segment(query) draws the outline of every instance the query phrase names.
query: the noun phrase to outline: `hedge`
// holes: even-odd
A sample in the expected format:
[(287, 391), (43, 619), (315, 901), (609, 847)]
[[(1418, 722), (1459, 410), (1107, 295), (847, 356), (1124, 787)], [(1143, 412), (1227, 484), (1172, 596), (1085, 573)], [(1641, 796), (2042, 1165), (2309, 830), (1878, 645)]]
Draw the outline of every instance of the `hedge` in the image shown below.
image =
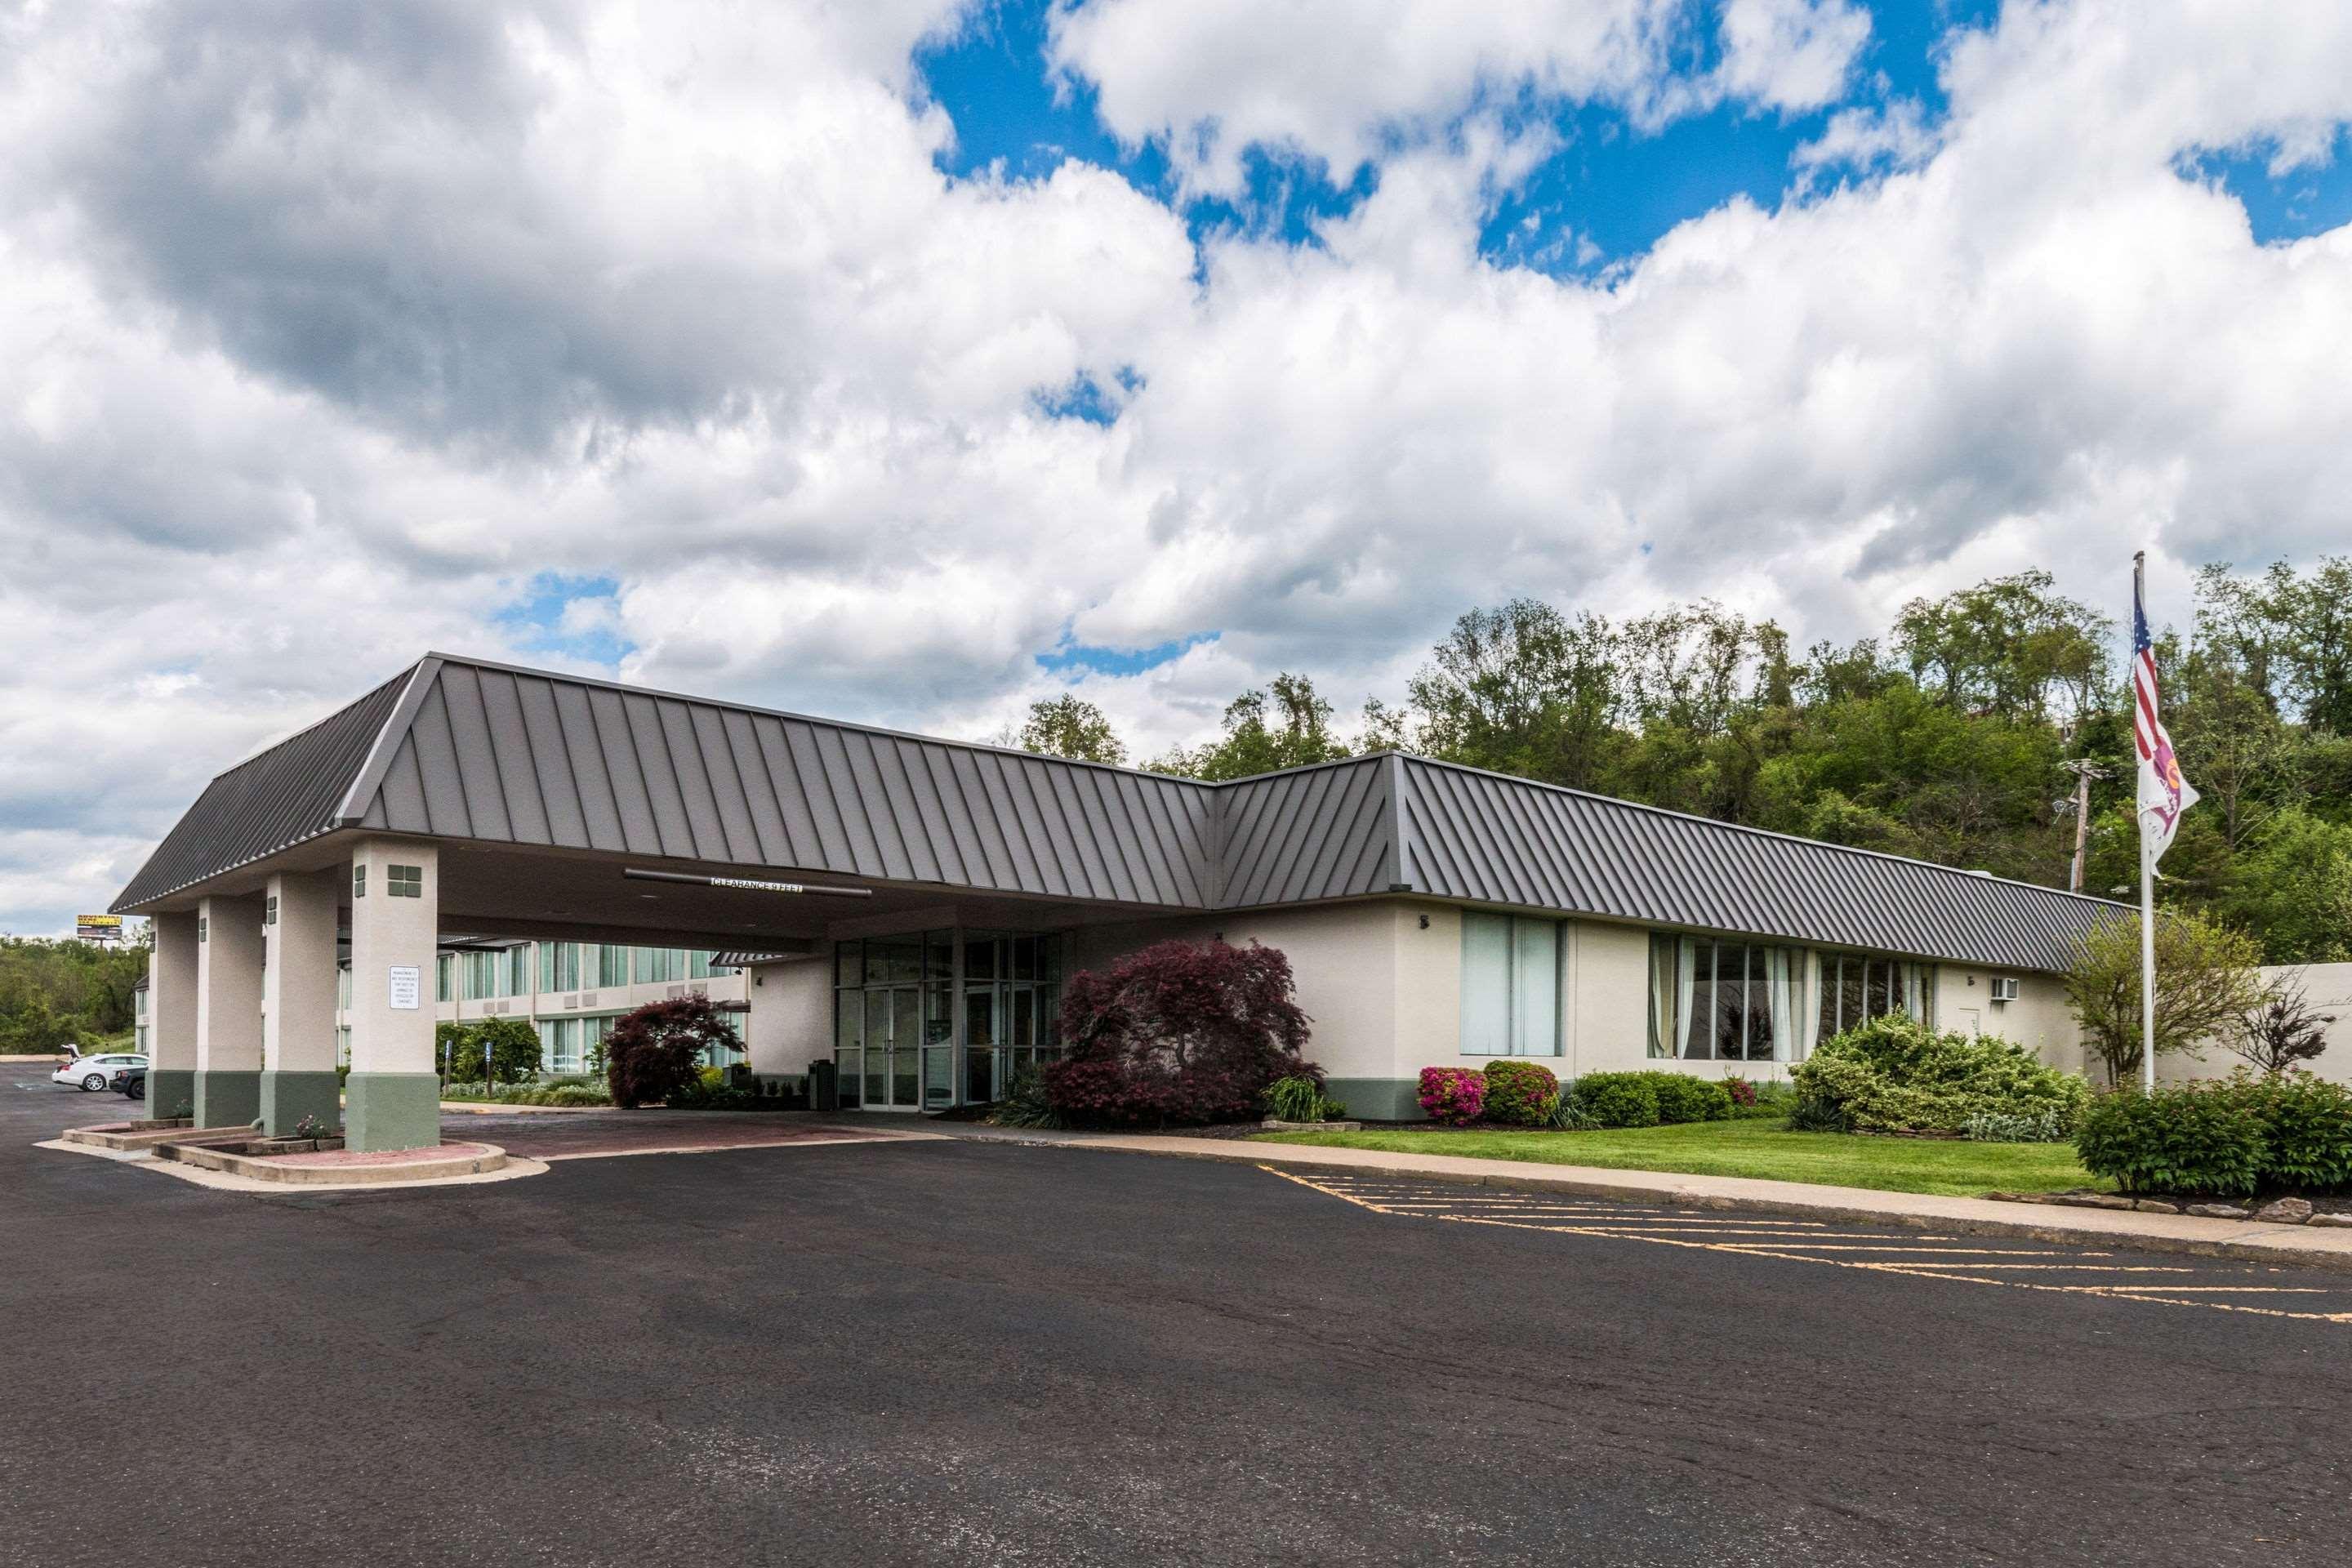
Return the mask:
[(1575, 1106), (1598, 1127), (1607, 1129), (1658, 1126), (1662, 1117), (1657, 1081), (1671, 1075), (1654, 1072), (1604, 1072), (1587, 1074), (1574, 1082)]
[(2352, 1089), (2303, 1075), (2257, 1079), (2241, 1074), (2228, 1080), (2164, 1087), (2148, 1095), (2129, 1088), (2095, 1099), (2080, 1119), (2074, 1142), (2084, 1168), (2115, 1180), (2125, 1191), (2239, 1197), (2284, 1187), (2316, 1193), (2352, 1191)]

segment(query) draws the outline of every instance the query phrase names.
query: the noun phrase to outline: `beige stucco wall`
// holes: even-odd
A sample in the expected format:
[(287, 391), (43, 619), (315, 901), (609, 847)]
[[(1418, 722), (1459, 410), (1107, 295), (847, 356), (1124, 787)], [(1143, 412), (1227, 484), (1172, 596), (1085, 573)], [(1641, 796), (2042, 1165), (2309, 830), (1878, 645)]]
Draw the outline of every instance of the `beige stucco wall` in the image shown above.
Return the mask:
[[(2322, 1079), (2352, 1086), (2352, 963), (2263, 967), (2260, 973), (2264, 984), (2298, 984), (2312, 1012), (2334, 1016), (2335, 1022), (2326, 1027), (2327, 1048), (2305, 1068)], [(2210, 1039), (2200, 1047), (2200, 1057), (2170, 1055), (2158, 1058), (2158, 1079), (2170, 1082), (2224, 1078), (2240, 1067), (2251, 1067), (2245, 1059)]]
[[(2032, 1049), (2042, 1062), (2072, 1073), (2085, 1069), (2080, 1030), (2068, 1007), (2062, 980), (2054, 975), (1945, 963), (1938, 968), (1936, 994), (1937, 1026), (1944, 1030), (1996, 1037)], [(2019, 983), (2020, 998), (2012, 1002), (1991, 1001), (1991, 981), (1997, 975), (2013, 976)]]
[(819, 959), (803, 959), (756, 965), (748, 972), (751, 1004), (745, 1032), (749, 1066), (755, 1074), (797, 1076), (807, 1072), (810, 1061), (833, 1054), (833, 966), (828, 956)]
[[(1197, 942), (1219, 936), (1234, 946), (1255, 942), (1284, 952), (1293, 968), (1298, 1003), (1313, 1021), (1308, 1056), (1332, 1078), (1396, 1078), (1418, 1069), (1400, 1069), (1402, 1028), (1441, 1037), (1449, 1052), (1458, 1036), (1458, 916), (1444, 907), (1381, 902), (1333, 905), (1079, 929), (1067, 939), (1066, 969), (1098, 969), (1145, 945), (1173, 938)], [(1420, 930), (1418, 915), (1431, 914), (1431, 930)]]
[(200, 1071), (257, 1072), (262, 1068), (262, 1014), (265, 947), (261, 895), (205, 897), (198, 905), (204, 936), (197, 948), (194, 1065)]
[[(1570, 921), (1568, 934), (1570, 994), (1563, 1014), (1567, 1026), (1559, 1070), (1565, 1079), (1599, 1071), (1641, 1070), (1656, 1068), (1718, 1078), (1727, 1070), (1724, 1063), (1656, 1060), (1648, 1056), (1649, 932), (1644, 929), (1590, 921)], [(1769, 1064), (1751, 1064), (1759, 1070)]]
[(323, 872), (272, 875), (265, 896), (278, 900), (277, 922), (264, 927), (262, 1048), (264, 1068), (272, 1071), (332, 1072), (337, 1065), (338, 927), (347, 872), (341, 866)]
[[(430, 1074), (436, 1070), (434, 985), (438, 898), (437, 846), (430, 842), (366, 838), (354, 848), (354, 868), (364, 867), (366, 892), (352, 900), (352, 1004), (346, 1013), (351, 1031), (351, 1065), (354, 1074)], [(419, 868), (424, 877), (421, 898), (391, 898), (388, 873), (394, 864)], [(391, 1006), (391, 973), (394, 967), (417, 970), (418, 1001), (414, 1008)]]
[[(196, 1066), (197, 965), (196, 915), (192, 911), (173, 911), (156, 914), (150, 922), (152, 935), (148, 1009), (148, 1047), (152, 1070), (193, 1071)], [(168, 1115), (168, 1109), (152, 1114)]]

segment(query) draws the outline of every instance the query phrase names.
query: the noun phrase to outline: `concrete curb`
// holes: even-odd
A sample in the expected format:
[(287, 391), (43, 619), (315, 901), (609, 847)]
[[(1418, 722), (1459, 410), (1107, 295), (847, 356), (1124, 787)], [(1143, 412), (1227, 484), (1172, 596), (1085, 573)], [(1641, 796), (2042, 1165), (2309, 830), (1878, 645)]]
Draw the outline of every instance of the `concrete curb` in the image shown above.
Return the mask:
[(256, 1181), (292, 1186), (371, 1186), (433, 1182), (452, 1177), (484, 1174), (505, 1167), (507, 1152), (497, 1145), (473, 1144), (467, 1152), (440, 1158), (382, 1164), (291, 1165), (278, 1158), (247, 1156), (182, 1142), (156, 1146), (152, 1151), (156, 1158), (226, 1173)]
[(2352, 1231), (2097, 1209), (2076, 1209), (1763, 1180), (1543, 1164), (1461, 1157), (1264, 1144), (1251, 1141), (1034, 1132), (972, 1132), (963, 1136), (1034, 1147), (1153, 1154), (1317, 1172), (1421, 1180), (1720, 1210), (1768, 1213), (1964, 1234), (2352, 1271)]
[(167, 1142), (194, 1143), (231, 1139), (248, 1140), (257, 1136), (248, 1123), (207, 1129), (171, 1128), (146, 1131), (115, 1131), (102, 1124), (96, 1127), (68, 1129), (60, 1135), (65, 1142), (119, 1151), (149, 1151)]

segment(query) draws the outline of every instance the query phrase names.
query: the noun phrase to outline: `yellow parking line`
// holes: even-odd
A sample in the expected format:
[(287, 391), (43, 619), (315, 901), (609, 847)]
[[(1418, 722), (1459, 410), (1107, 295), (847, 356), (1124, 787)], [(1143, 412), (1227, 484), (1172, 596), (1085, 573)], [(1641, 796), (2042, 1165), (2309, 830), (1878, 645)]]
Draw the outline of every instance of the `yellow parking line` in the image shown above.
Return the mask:
[[(1260, 1170), (1372, 1212), (1456, 1223), (1627, 1240), (1937, 1280), (2185, 1307), (2299, 1321), (2352, 1325), (2352, 1312), (2322, 1313), (2211, 1300), (2213, 1294), (2328, 1294), (2326, 1288), (2152, 1285), (2145, 1289), (2124, 1285), (2065, 1284), (1958, 1272), (1927, 1263), (1822, 1256), (1830, 1252), (1889, 1251), (1972, 1258), (2033, 1252), (2029, 1248), (1995, 1249), (1815, 1246), (1803, 1242), (1750, 1245), (1656, 1233), (1664, 1227), (1619, 1222), (1613, 1226), (1538, 1225), (1492, 1215), (1421, 1212), (1368, 1202), (1349, 1193), (1268, 1165)], [(2042, 1264), (2031, 1265), (1971, 1261), (1954, 1265), (1964, 1269), (2081, 1268), (2113, 1273), (2176, 1272), (2171, 1266)], [(2114, 1255), (2095, 1251), (2078, 1256), (2104, 1258)]]

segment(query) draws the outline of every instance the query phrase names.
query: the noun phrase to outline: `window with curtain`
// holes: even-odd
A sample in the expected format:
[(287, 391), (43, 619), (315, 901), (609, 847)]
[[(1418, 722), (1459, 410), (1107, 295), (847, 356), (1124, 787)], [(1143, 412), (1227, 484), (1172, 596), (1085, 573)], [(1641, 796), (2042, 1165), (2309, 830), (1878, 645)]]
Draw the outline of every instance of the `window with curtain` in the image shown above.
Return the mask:
[(570, 992), (581, 989), (582, 962), (582, 945), (576, 942), (540, 942), (540, 990), (549, 992)]
[(1466, 911), (1463, 917), (1462, 1053), (1470, 1055), (1553, 1056), (1560, 1054), (1559, 995), (1562, 921)]
[(683, 977), (684, 950), (642, 947), (635, 950), (635, 981), (638, 984), (657, 984), (677, 982)]
[(1651, 940), (1649, 1051), (1652, 1057), (1696, 1060), (1767, 1061), (1793, 1059), (1801, 1037), (1798, 1026), (1806, 968), (1804, 950), (1781, 945), (1656, 934)]
[(436, 955), (436, 1000), (444, 1003), (455, 1000), (455, 954), (444, 952)]
[(1874, 1018), (1900, 1012), (1931, 1026), (1934, 1023), (1934, 964), (1878, 954), (1824, 952), (1820, 955), (1821, 979), (1815, 1036), (1818, 1043)]
[(624, 945), (600, 944), (597, 950), (596, 983), (599, 987), (626, 986), (630, 982), (630, 949)]

